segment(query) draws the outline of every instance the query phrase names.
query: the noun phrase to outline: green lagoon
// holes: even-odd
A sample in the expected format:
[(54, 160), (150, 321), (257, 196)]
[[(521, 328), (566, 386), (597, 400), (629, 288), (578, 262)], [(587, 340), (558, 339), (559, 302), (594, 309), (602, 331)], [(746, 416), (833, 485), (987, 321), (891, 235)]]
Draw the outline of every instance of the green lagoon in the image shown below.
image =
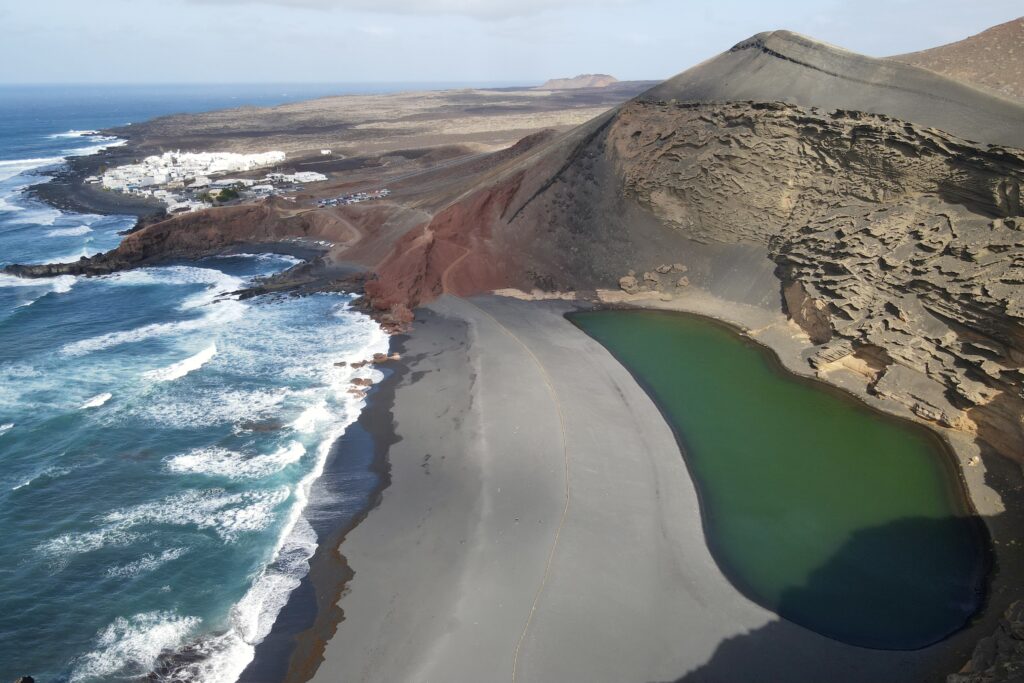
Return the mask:
[(842, 392), (785, 371), (772, 352), (718, 323), (700, 317), (674, 313), (632, 310), (582, 312), (569, 319), (614, 354), (647, 389), (676, 433), (700, 497), (705, 533), (712, 553), (727, 576), (745, 595), (785, 618), (831, 638), (859, 646), (887, 649), (915, 649), (937, 642), (963, 627), (983, 604), (989, 566), (989, 540), (981, 520), (972, 514), (957, 470), (942, 440), (921, 426), (881, 414)]

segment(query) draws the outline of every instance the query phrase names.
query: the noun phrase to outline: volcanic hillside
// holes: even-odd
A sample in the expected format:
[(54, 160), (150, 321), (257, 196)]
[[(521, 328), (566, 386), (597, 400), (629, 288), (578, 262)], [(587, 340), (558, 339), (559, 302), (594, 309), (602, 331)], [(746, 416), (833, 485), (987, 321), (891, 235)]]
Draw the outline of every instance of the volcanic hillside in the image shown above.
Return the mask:
[(964, 431), (1013, 459), (1024, 460), (1024, 107), (917, 67), (865, 57), (785, 31), (760, 34), (567, 133), (538, 133), (501, 152), (392, 185), (403, 198), (367, 208), (319, 209), (277, 201), (177, 217), (137, 230), (113, 252), (70, 264), (10, 268), (18, 274), (102, 273), (173, 257), (193, 257), (252, 242), (313, 238), (334, 244), (325, 262), (354, 264), (375, 274), (365, 285), (369, 303), (394, 321), (408, 320), (409, 310), (446, 292), (467, 295), (500, 288), (576, 291), (584, 295), (622, 289), (617, 296), (677, 297), (696, 290), (719, 301), (787, 313), (819, 348), (811, 364), (849, 355), (870, 374), (869, 392), (904, 405), (923, 419)]
[(1021, 196), (1024, 171), (1024, 108), (915, 67), (861, 56), (784, 31), (761, 34), (647, 92), (628, 104), (505, 163), (424, 225), (407, 233), (381, 263), (367, 290), (378, 309), (423, 303), (445, 291), (466, 294), (502, 287), (587, 291), (608, 288), (675, 294), (688, 285), (724, 300), (786, 311), (820, 345), (823, 358), (850, 349), (875, 372), (869, 390), (906, 405), (922, 418), (970, 432), (1013, 459), (1024, 455), (1024, 213)]
[(984, 88), (1002, 96), (1024, 102), (1024, 17), (1020, 17), (960, 41), (923, 51), (895, 56), (891, 59), (923, 68), (980, 88)]

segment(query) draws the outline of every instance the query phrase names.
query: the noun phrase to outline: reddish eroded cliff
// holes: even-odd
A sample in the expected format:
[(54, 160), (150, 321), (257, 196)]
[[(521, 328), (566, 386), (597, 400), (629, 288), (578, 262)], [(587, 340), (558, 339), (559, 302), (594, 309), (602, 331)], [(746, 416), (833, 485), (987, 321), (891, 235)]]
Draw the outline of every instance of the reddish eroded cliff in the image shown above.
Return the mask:
[(127, 235), (118, 247), (108, 252), (74, 262), (25, 266), (9, 266), (6, 271), (28, 277), (43, 277), (63, 274), (86, 275), (100, 275), (143, 265), (175, 259), (198, 258), (225, 252), (235, 247), (265, 243), (279, 243), (294, 240), (306, 241), (312, 246), (317, 243), (350, 244), (359, 240), (360, 233), (338, 214), (303, 210), (284, 200), (270, 199), (256, 203), (220, 207), (177, 215), (165, 220), (148, 225)]
[(518, 284), (521, 279), (516, 253), (499, 249), (500, 240), (494, 240), (492, 226), (505, 219), (521, 184), (522, 174), (518, 173), (491, 186), (478, 191), (448, 206), (428, 222), (410, 231), (397, 241), (390, 253), (376, 268), (376, 277), (366, 283), (366, 294), (376, 310), (391, 310), (397, 305), (410, 308), (429, 301), (446, 292), (465, 295)]

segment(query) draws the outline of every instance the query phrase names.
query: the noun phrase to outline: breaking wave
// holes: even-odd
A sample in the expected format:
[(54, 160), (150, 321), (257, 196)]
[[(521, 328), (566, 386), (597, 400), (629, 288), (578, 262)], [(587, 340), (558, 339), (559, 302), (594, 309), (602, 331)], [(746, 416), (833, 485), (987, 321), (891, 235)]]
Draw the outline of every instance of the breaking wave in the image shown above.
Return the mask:
[(98, 135), (100, 131), (94, 130), (70, 130), (65, 132), (53, 134), (48, 136), (51, 139), (74, 138)]
[(79, 658), (76, 662), (70, 677), (72, 683), (101, 680), (143, 678), (151, 671), (161, 653), (176, 646), (202, 623), (198, 617), (181, 616), (172, 611), (138, 613), (130, 618), (118, 617), (97, 635), (95, 650)]
[(13, 160), (0, 160), (0, 181), (6, 180), (12, 178), (28, 171), (42, 168), (60, 163), (64, 160), (64, 157), (56, 156)]
[(46, 237), (57, 237), (80, 236), (88, 234), (92, 232), (92, 228), (86, 225), (76, 227), (55, 229), (47, 232)]
[(97, 395), (89, 399), (80, 406), (80, 409), (88, 409), (100, 407), (112, 398), (112, 394), (108, 392)]
[(171, 323), (155, 323), (130, 330), (109, 333), (67, 344), (61, 348), (61, 354), (68, 356), (79, 356), (125, 344), (142, 341), (156, 337), (169, 336), (185, 332), (207, 328), (214, 325), (227, 323), (240, 318), (244, 315), (245, 305), (229, 299), (212, 308), (210, 313), (200, 318)]
[(48, 467), (11, 488), (12, 491), (22, 489), (40, 480), (54, 478), (68, 474), (72, 468), (66, 467)]
[(195, 355), (171, 365), (165, 368), (148, 372), (144, 375), (148, 380), (159, 382), (172, 381), (180, 378), (200, 368), (214, 357), (217, 353), (217, 349), (216, 344), (212, 344)]
[(247, 456), (241, 453), (221, 448), (212, 448), (198, 449), (182, 455), (175, 456), (167, 462), (167, 469), (172, 472), (187, 474), (200, 474), (223, 477), (230, 479), (248, 479), (265, 477), (278, 472), (301, 459), (307, 453), (305, 448), (300, 442), (294, 441), (268, 455)]
[(113, 578), (130, 578), (156, 569), (183, 556), (190, 551), (186, 548), (177, 547), (162, 551), (159, 555), (147, 554), (135, 561), (122, 565), (107, 568), (106, 575)]

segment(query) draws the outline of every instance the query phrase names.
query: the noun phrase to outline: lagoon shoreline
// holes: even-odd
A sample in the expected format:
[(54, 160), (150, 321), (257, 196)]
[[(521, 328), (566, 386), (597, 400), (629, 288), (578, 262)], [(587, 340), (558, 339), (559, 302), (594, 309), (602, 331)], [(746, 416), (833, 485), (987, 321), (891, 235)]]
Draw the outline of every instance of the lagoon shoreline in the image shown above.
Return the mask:
[[(298, 636), (303, 657), (292, 656), (286, 680), (419, 680), (503, 677), (515, 667), (515, 680), (542, 680), (553, 675), (591, 680), (782, 680), (940, 680), (966, 662), (977, 639), (991, 630), (1014, 589), (1006, 569), (1020, 561), (1020, 553), (1000, 546), (989, 603), (969, 626), (937, 644), (917, 651), (880, 651), (844, 645), (790, 623), (751, 603), (730, 583), (709, 555), (696, 496), (676, 439), (653, 401), (619, 362), (562, 316), (587, 304), (518, 301), (499, 297), (444, 298), (421, 309), (405, 345), (400, 378), (363, 414), (383, 416), (388, 402), (395, 432), (387, 456), (391, 482), (359, 525), (348, 531), (338, 550), (347, 570), (320, 561), (324, 577), (334, 570), (335, 590), (318, 589), (321, 625)], [(643, 423), (646, 451), (616, 483), (587, 481), (605, 468), (624, 468), (611, 426), (624, 412)], [(561, 401), (572, 504), (563, 513), (557, 424), (543, 406), (553, 396)], [(460, 386), (471, 396), (467, 404), (442, 407), (423, 398), (457, 393)], [(637, 514), (636, 505), (682, 505), (679, 515)], [(985, 518), (995, 540), (1006, 539), (1007, 514), (995, 523)], [(519, 528), (524, 514), (538, 514), (538, 528), (524, 536)], [(654, 462), (666, 477), (636, 488)], [(605, 601), (572, 599), (569, 590), (604, 595)], [(660, 540), (645, 537), (645, 527), (660, 527)], [(713, 319), (735, 324), (721, 309)], [(537, 368), (550, 376), (549, 394)], [(577, 507), (598, 506), (581, 518)], [(576, 431), (574, 424), (587, 425), (594, 434)], [(526, 457), (507, 470), (505, 460)], [(649, 543), (647, 547), (620, 548), (622, 544)], [(533, 483), (516, 495), (525, 478)], [(505, 504), (510, 518), (496, 514)], [(802, 346), (791, 337), (790, 352)], [(605, 508), (630, 510), (618, 516)], [(731, 654), (742, 650), (745, 664)], [(595, 576), (580, 576), (583, 565)], [(561, 537), (553, 553), (550, 540)]]

